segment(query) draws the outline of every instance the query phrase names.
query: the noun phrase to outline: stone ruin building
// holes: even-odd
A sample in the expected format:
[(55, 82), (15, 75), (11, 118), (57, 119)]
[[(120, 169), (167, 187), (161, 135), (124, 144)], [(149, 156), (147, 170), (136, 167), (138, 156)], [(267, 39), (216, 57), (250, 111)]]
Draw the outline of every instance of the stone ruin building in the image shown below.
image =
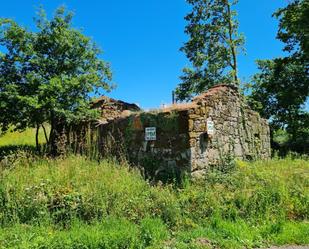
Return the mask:
[[(261, 159), (266, 159), (270, 157), (270, 132), (268, 122), (247, 106), (243, 98), (235, 87), (227, 85), (219, 85), (194, 98), (192, 102), (183, 104), (176, 104), (160, 110), (147, 112), (143, 112), (137, 107), (128, 112), (123, 109), (134, 106), (127, 105), (110, 118), (105, 119), (96, 127), (97, 138), (95, 142), (97, 146), (99, 154), (103, 157), (115, 156), (120, 159), (124, 159), (143, 169), (147, 178), (159, 179), (171, 173), (177, 176), (186, 173), (194, 177), (201, 177), (211, 168), (221, 164), (229, 157), (237, 158), (242, 160)], [(101, 99), (102, 115), (112, 109), (109, 105), (104, 105)]]
[(85, 120), (78, 123), (73, 123), (68, 124), (60, 121), (56, 128), (57, 132), (57, 135), (55, 143), (56, 153), (61, 155), (66, 153), (69, 151), (80, 154), (84, 154), (92, 158), (96, 158), (99, 153), (98, 148), (98, 138), (100, 135), (98, 132), (98, 127), (113, 121), (113, 120), (126, 117), (130, 115), (135, 112), (142, 111), (137, 105), (128, 103), (118, 100), (117, 100), (104, 96), (101, 97), (91, 102), (91, 108), (99, 111), (101, 117), (99, 120), (93, 121)]
[(132, 112), (142, 111), (141, 110), (136, 104), (131, 104), (120, 100), (116, 100), (105, 96), (103, 96), (91, 102), (91, 108), (99, 110), (101, 118), (99, 121), (101, 124), (105, 124), (117, 118), (118, 118), (130, 115), (131, 111)]

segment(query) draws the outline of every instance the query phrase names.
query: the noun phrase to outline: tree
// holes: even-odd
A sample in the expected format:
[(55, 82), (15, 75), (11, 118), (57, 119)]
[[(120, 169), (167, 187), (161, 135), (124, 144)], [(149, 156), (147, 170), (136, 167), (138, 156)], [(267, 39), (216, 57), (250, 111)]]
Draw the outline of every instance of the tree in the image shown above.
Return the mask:
[(51, 129), (48, 142), (53, 148), (57, 132), (56, 128), (60, 121), (71, 122), (96, 116), (96, 112), (89, 109), (90, 93), (97, 94), (101, 89), (110, 90), (111, 71), (108, 64), (97, 57), (101, 52), (92, 40), (78, 30), (71, 27), (73, 14), (60, 6), (51, 20), (47, 19), (44, 10), (40, 9), (36, 22), (37, 32), (31, 32), (9, 19), (0, 19), (0, 45), (5, 49), (6, 53), (0, 55), (0, 102), (1, 112), (0, 123), (4, 131), (9, 125), (14, 125), (16, 129), (21, 130), (27, 127), (36, 127), (37, 131), (45, 122), (49, 122)]
[(263, 117), (269, 119), (273, 133), (281, 128), (288, 133), (289, 137), (288, 145), (290, 150), (295, 150), (299, 152), (305, 152), (309, 147), (309, 114), (303, 107), (309, 95), (309, 17), (309, 0), (297, 0), (292, 2), (286, 7), (279, 10), (273, 15), (279, 19), (279, 28), (277, 38), (285, 43), (284, 51), (286, 51), (290, 54), (284, 58), (277, 58), (273, 60), (257, 61), (260, 72), (253, 76), (252, 87), (252, 92), (249, 98), (249, 102), (253, 108), (260, 112)]
[(253, 87), (252, 92), (249, 98), (252, 107), (260, 113), (265, 118), (269, 119), (274, 129), (283, 128), (287, 128), (291, 133), (295, 131), (296, 123), (298, 123), (300, 118), (303, 114), (302, 107), (308, 95), (309, 87), (309, 80), (307, 71), (304, 65), (298, 61), (290, 58), (279, 58), (274, 60), (261, 60), (257, 62), (260, 72), (253, 76)]
[(238, 1), (220, 0), (187, 0), (188, 3), (192, 5), (192, 10), (185, 18), (188, 23), (185, 29), (185, 33), (189, 35), (189, 41), (185, 43), (181, 49), (186, 55), (192, 65), (192, 68), (183, 68), (183, 74), (180, 78), (182, 81), (176, 89), (176, 95), (179, 100), (189, 100), (193, 95), (198, 94), (206, 90), (210, 87), (217, 84), (223, 83), (239, 85), (238, 73), (237, 56), (239, 50), (243, 48), (244, 40), (243, 36), (238, 33), (238, 22), (236, 19), (236, 12), (231, 9)]
[(274, 16), (279, 19), (279, 28), (277, 36), (278, 39), (285, 43), (284, 51), (290, 53), (293, 58), (302, 62), (306, 66), (308, 71), (309, 61), (309, 4), (309, 0), (295, 0), (290, 2), (290, 3), (287, 7), (279, 9), (278, 11), (274, 13)]

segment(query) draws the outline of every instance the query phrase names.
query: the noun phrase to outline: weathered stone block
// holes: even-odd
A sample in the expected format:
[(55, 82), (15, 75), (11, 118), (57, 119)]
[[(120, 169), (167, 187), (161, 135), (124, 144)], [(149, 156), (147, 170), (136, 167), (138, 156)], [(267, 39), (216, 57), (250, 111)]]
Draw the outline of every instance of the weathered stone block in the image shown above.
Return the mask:
[(192, 131), (194, 128), (194, 121), (191, 119), (188, 121), (189, 131)]

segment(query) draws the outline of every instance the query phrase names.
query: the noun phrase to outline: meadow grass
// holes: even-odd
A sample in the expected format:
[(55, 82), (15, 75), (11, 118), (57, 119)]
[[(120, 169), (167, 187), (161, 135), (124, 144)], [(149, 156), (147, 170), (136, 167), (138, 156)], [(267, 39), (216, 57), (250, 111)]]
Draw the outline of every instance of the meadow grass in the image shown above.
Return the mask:
[[(13, 127), (12, 127), (6, 132), (1, 134), (1, 131), (0, 134), (0, 147), (9, 146), (35, 146), (35, 130), (34, 128), (30, 128), (26, 129), (23, 131), (14, 131)], [(42, 144), (46, 142), (45, 140), (44, 133), (42, 129), (40, 129), (39, 132), (39, 143)]]
[[(227, 173), (211, 170), (206, 179), (194, 182), (186, 181), (181, 187), (173, 185), (161, 185), (153, 186), (144, 180), (136, 169), (110, 161), (95, 162), (80, 156), (71, 156), (67, 158), (53, 160), (22, 151), (15, 152), (14, 160), (8, 159), (0, 161), (0, 248), (62, 248), (66, 249), (85, 248), (175, 248), (179, 249), (192, 248), (249, 248), (266, 247), (270, 245), (301, 244), (309, 244), (309, 160), (288, 158), (251, 162), (237, 162), (235, 167)], [(25, 137), (18, 141), (25, 141), (24, 145), (31, 145)]]
[[(26, 157), (22, 157), (14, 167), (2, 167), (0, 187), (0, 244), (4, 248), (206, 248), (251, 248), (275, 244), (309, 244), (309, 161), (288, 159), (249, 163), (238, 162), (236, 169), (228, 174), (212, 171), (206, 180), (187, 184), (178, 189), (171, 185), (163, 186), (152, 186), (142, 178), (138, 171), (111, 161), (93, 162), (82, 157), (72, 156), (68, 158), (56, 160)], [(20, 243), (26, 246), (19, 247)]]

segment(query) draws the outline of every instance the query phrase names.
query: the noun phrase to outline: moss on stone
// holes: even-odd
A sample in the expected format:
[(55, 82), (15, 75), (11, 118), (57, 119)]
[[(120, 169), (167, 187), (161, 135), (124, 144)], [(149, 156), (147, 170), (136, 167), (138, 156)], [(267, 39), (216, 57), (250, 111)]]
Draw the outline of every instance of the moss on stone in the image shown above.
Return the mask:
[(178, 132), (179, 128), (179, 125), (178, 120), (179, 114), (176, 112), (172, 112), (170, 113), (158, 113), (160, 114), (152, 113), (143, 113), (140, 115), (141, 121), (142, 122), (144, 126), (153, 126), (161, 129), (162, 131), (167, 132), (174, 132), (172, 133)]

